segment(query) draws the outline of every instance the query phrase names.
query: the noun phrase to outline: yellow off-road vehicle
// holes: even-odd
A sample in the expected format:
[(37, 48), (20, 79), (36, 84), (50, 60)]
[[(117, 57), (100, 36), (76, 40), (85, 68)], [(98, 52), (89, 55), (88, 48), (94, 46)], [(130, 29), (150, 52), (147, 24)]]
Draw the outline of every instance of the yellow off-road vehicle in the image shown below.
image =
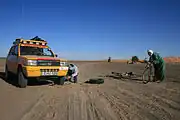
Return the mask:
[(35, 40), (16, 39), (13, 43), (13, 45), (10, 49), (9, 53), (6, 59), (5, 71), (5, 75), (6, 79), (11, 80), (12, 76), (12, 75), (16, 75), (19, 87), (24, 88), (28, 85), (28, 80), (49, 80), (53, 78), (57, 84), (62, 85), (64, 84), (66, 75), (68, 70), (67, 63), (66, 65), (67, 60), (62, 59), (58, 58), (57, 57), (47, 45), (47, 41), (43, 40), (39, 41)]

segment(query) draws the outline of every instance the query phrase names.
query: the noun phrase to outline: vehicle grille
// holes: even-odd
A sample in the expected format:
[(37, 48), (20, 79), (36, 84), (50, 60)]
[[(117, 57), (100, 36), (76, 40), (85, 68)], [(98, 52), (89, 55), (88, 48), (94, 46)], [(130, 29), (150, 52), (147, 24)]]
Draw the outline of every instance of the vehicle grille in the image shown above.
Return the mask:
[(58, 72), (60, 70), (58, 69), (40, 69), (41, 72)]
[(38, 60), (38, 61), (37, 65), (40, 66), (60, 66), (60, 61), (50, 60)]

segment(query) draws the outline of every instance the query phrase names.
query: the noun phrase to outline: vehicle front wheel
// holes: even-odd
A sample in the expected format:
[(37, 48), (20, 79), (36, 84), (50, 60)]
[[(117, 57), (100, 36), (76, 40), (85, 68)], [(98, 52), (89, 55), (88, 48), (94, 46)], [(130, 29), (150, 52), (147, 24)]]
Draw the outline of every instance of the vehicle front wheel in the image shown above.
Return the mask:
[(6, 65), (5, 70), (5, 80), (7, 81), (11, 79), (12, 77), (10, 76), (12, 76), (7, 67)]
[(18, 77), (17, 75), (18, 79), (18, 84), (20, 88), (26, 88), (27, 84), (28, 84), (28, 80), (25, 78), (23, 73), (21, 69), (19, 67), (18, 73)]
[(59, 85), (64, 85), (66, 79), (63, 75), (63, 77), (59, 77), (57, 83)]

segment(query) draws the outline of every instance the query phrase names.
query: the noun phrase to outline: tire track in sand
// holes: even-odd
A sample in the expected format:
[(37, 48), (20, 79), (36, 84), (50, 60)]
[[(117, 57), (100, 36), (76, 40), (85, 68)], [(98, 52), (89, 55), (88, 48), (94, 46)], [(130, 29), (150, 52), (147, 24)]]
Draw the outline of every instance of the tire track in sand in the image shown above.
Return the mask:
[[(63, 91), (59, 91), (60, 89), (62, 90), (66, 90), (64, 86), (64, 88), (50, 87), (52, 88), (46, 88), (50, 91), (47, 91), (45, 95), (38, 100), (34, 106), (33, 104), (33, 107), (20, 119), (23, 120), (51, 120), (49, 119), (54, 120), (58, 119), (58, 113), (59, 115), (58, 111), (59, 112), (58, 110), (64, 102), (65, 101), (64, 99), (66, 96), (66, 94), (63, 94)], [(63, 106), (62, 108), (64, 109)]]
[[(115, 109), (114, 109), (117, 114), (119, 114), (119, 113), (118, 109), (125, 112), (122, 113), (124, 114), (128, 113), (127, 118), (128, 119), (132, 119), (132, 120), (136, 119), (134, 118), (136, 115), (137, 119), (137, 120), (142, 119), (142, 120), (146, 119), (155, 120), (157, 119), (170, 120), (174, 119), (172, 120), (179, 119), (173, 117), (172, 113), (173, 113), (172, 111), (170, 112), (168, 107), (161, 104), (161, 102), (157, 101), (158, 100), (152, 97), (152, 93), (146, 93), (148, 94), (143, 93), (139, 93), (136, 91), (140, 91), (138, 87), (137, 86), (135, 90), (134, 87), (131, 87), (127, 86), (126, 82), (121, 82), (121, 83), (120, 87), (119, 84), (115, 85), (111, 82), (105, 89), (101, 89), (101, 91), (99, 91), (99, 94), (105, 97), (112, 105)], [(108, 91), (107, 89), (108, 87)]]
[(92, 91), (88, 87), (85, 89), (78, 84), (61, 88), (54, 88), (50, 89), (44, 97), (40, 98), (36, 104), (20, 119), (23, 120), (51, 120), (60, 120), (58, 119), (65, 120), (112, 120), (116, 120), (115, 116), (109, 111), (113, 111), (111, 110), (107, 110), (110, 108), (105, 104), (107, 104), (105, 100), (104, 102), (100, 97), (99, 98), (97, 93), (97, 89), (96, 89)]
[(95, 85), (96, 86), (83, 85), (82, 88), (85, 94), (87, 99), (86, 104), (88, 107), (87, 111), (88, 117), (88, 119), (86, 120), (118, 120), (110, 105), (107, 100), (100, 96), (99, 96), (98, 92), (99, 88), (98, 84), (97, 86)]

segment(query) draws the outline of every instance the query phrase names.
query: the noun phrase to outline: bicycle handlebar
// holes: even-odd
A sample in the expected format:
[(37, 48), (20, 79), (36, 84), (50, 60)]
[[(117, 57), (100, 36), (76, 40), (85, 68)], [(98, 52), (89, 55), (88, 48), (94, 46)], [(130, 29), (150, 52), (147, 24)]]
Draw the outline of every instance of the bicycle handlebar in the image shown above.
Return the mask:
[(145, 68), (148, 68), (152, 66), (154, 64), (150, 62), (147, 62)]

